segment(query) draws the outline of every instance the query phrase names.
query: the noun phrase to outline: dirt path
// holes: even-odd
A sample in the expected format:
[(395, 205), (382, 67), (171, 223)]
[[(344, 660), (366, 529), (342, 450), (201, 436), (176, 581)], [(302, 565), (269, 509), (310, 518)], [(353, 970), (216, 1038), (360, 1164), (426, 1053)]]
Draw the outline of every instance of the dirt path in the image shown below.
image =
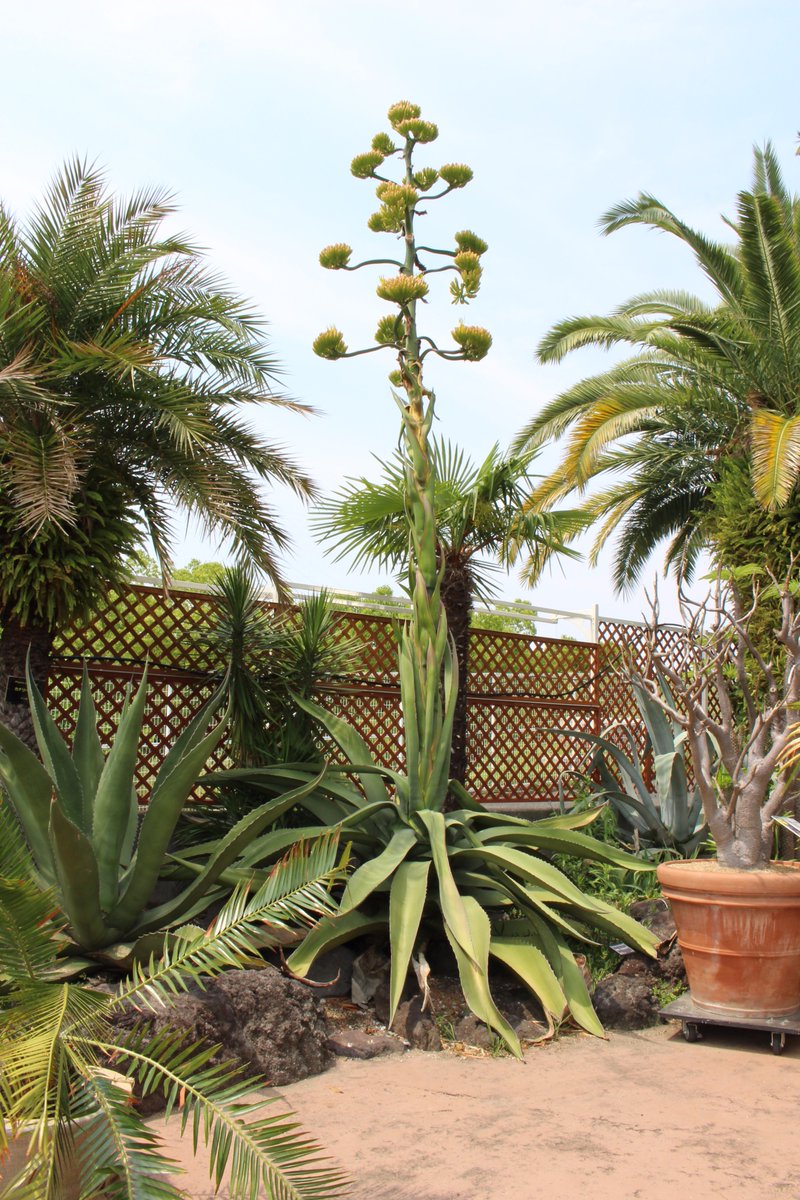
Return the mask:
[[(334, 1070), (281, 1090), (302, 1122), (353, 1177), (352, 1200), (747, 1200), (800, 1196), (796, 1135), (800, 1098), (800, 1040), (790, 1040), (783, 1057), (771, 1055), (766, 1038), (715, 1031), (712, 1039), (690, 1046), (673, 1025), (634, 1034), (616, 1034), (607, 1042), (576, 1035), (528, 1052), (524, 1066), (509, 1058), (471, 1059), (414, 1052), (367, 1061), (341, 1061)], [(197, 1162), (186, 1185), (193, 1200), (211, 1194)]]

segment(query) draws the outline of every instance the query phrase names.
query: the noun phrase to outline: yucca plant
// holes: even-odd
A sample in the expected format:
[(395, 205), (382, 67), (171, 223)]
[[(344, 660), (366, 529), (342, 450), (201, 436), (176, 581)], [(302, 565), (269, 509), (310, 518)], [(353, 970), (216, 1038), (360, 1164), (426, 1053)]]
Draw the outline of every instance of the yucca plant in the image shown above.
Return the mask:
[(213, 648), (227, 666), (226, 695), (230, 710), (229, 739), (231, 757), (237, 767), (260, 766), (282, 761), (319, 761), (313, 720), (296, 703), (295, 696), (309, 698), (319, 682), (353, 673), (363, 661), (363, 646), (350, 636), (340, 634), (336, 628), (337, 617), (326, 589), (302, 599), (295, 609), (268, 610), (264, 605), (260, 581), (251, 568), (238, 564), (223, 569), (210, 589), (216, 608), (208, 628), (195, 635), (197, 640)]
[[(653, 756), (653, 788), (646, 781), (645, 766), (635, 738), (626, 725), (605, 730), (606, 735), (613, 733), (624, 743), (620, 745), (609, 737), (576, 730), (565, 731), (568, 736), (590, 743), (595, 749), (589, 757), (586, 770), (590, 775), (597, 771), (601, 787), (595, 799), (609, 802), (618, 816), (623, 832), (643, 848), (677, 852), (681, 858), (691, 858), (708, 835), (708, 826), (704, 818), (702, 799), (699, 786), (689, 787), (686, 763), (688, 749), (686, 732), (668, 710), (675, 709), (675, 700), (664, 677), (652, 682), (668, 709), (657, 704), (640, 678), (633, 676), (629, 681), (647, 734), (643, 757)], [(711, 762), (717, 756), (709, 737), (709, 755)]]
[(145, 1124), (114, 1076), (103, 1069), (107, 1063), (138, 1082), (142, 1095), (162, 1093), (168, 1114), (180, 1111), (181, 1131), (191, 1130), (195, 1150), (199, 1141), (209, 1148), (210, 1174), (218, 1188), (227, 1169), (230, 1195), (252, 1198), (261, 1193), (279, 1200), (324, 1200), (345, 1194), (345, 1181), (285, 1112), (263, 1114), (264, 1103), (247, 1097), (259, 1080), (243, 1079), (240, 1064), (213, 1062), (217, 1049), (168, 1031), (152, 1036), (144, 1023), (119, 1036), (110, 1019), (121, 1006), (135, 1006), (144, 1012), (171, 1004), (174, 995), (232, 968), (262, 963), (255, 948), (273, 931), (298, 922), (308, 924), (333, 910), (329, 890), (338, 877), (336, 840), (330, 837), (294, 852), (278, 865), (255, 894), (238, 888), (207, 932), (188, 925), (180, 930), (160, 958), (153, 957), (112, 993), (58, 980), (61, 921), (54, 889), (42, 890), (27, 849), (7, 809), (0, 807), (0, 1161), (12, 1142), (24, 1139), (28, 1159), (15, 1179), (2, 1178), (4, 1196), (57, 1200), (69, 1186), (68, 1171), (78, 1170), (80, 1198), (101, 1195), (109, 1200), (169, 1200), (182, 1194), (172, 1180), (179, 1168), (162, 1153), (156, 1129)]
[(83, 953), (117, 963), (149, 951), (163, 939), (163, 931), (184, 922), (227, 893), (219, 877), (252, 839), (297, 797), (291, 796), (248, 813), (215, 847), (198, 876), (174, 898), (148, 909), (176, 823), (202, 768), (225, 732), (226, 716), (209, 728), (221, 701), (220, 691), (198, 712), (164, 757), (141, 818), (135, 787), (135, 766), (147, 695), (147, 672), (124, 710), (108, 756), (104, 755), (97, 727), (97, 713), (85, 670), (73, 746), (68, 747), (29, 672), (28, 690), (42, 762), (13, 734), (0, 724), (0, 779), (32, 852), (41, 887), (53, 887), (65, 919), (65, 938)]

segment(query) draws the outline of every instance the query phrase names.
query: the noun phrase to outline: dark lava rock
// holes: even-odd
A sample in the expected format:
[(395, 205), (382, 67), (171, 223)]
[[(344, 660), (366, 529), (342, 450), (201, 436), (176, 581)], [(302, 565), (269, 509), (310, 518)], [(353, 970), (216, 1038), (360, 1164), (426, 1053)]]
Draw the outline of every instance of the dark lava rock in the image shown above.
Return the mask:
[[(332, 1065), (335, 1057), (327, 1045), (327, 1030), (318, 1000), (306, 986), (283, 975), (273, 966), (257, 970), (231, 971), (210, 982), (206, 990), (181, 994), (155, 1012), (140, 1012), (129, 1008), (114, 1014), (115, 1027), (125, 1030), (143, 1022), (155, 1035), (164, 1030), (185, 1031), (187, 1042), (203, 1039), (222, 1048), (212, 1061), (237, 1060), (242, 1064), (243, 1073), (261, 1076), (265, 1083), (283, 1085), (320, 1073)], [(142, 1110), (149, 1113), (163, 1108), (163, 1097), (149, 1096), (141, 1104)]]
[(514, 1027), (518, 1037), (523, 1042), (539, 1042), (552, 1036), (552, 1028), (539, 1021), (531, 1019), (524, 1019), (515, 1024)]
[(657, 964), (661, 977), (670, 982), (686, 983), (686, 968), (679, 944), (675, 941), (664, 956), (659, 957)]
[(676, 926), (670, 909), (666, 901), (661, 899), (635, 901), (631, 906), (630, 915), (651, 931), (655, 936), (659, 938), (662, 945), (674, 941), (676, 934)]
[(369, 1059), (392, 1053), (404, 1052), (405, 1046), (399, 1038), (383, 1033), (369, 1033), (363, 1030), (354, 1029), (337, 1032), (327, 1039), (327, 1046), (336, 1056), (359, 1059)]
[(346, 946), (340, 946), (318, 957), (312, 965), (307, 974), (307, 980), (327, 986), (318, 990), (326, 997), (337, 996), (350, 996), (352, 983), (354, 952)]
[(442, 1041), (432, 1016), (429, 1010), (422, 1011), (422, 998), (418, 995), (399, 1004), (391, 1030), (407, 1041), (412, 1048), (430, 1051), (442, 1050)]
[[(383, 1024), (388, 1024), (389, 1018), (390, 996), (390, 978), (385, 978), (378, 986), (373, 997), (374, 1010), (376, 1018)], [(420, 992), (415, 976), (408, 974), (400, 999), (401, 1003), (412, 998)]]
[(634, 975), (623, 975), (618, 972), (605, 978), (598, 983), (593, 996), (594, 1007), (601, 1022), (607, 1029), (630, 1030), (646, 1028), (658, 1023), (658, 1005), (653, 996), (649, 985), (644, 979)]
[(457, 1022), (454, 1027), (454, 1040), (483, 1049), (490, 1049), (495, 1039), (495, 1034), (473, 1014), (470, 1013)]
[(375, 946), (369, 946), (366, 950), (355, 958), (352, 965), (351, 992), (353, 1002), (361, 1006), (366, 1006), (382, 986), (386, 985), (390, 975), (391, 963), (388, 956)]

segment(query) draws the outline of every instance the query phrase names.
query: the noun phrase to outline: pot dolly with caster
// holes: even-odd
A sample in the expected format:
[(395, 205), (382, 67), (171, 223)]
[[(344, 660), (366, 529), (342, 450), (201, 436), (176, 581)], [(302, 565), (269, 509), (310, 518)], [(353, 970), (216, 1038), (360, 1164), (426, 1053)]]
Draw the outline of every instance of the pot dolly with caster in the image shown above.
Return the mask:
[(774, 1054), (782, 1054), (785, 1048), (787, 1035), (800, 1036), (800, 1010), (784, 1015), (748, 1014), (731, 1010), (717, 1009), (697, 1004), (688, 992), (660, 1009), (660, 1015), (667, 1020), (681, 1020), (683, 1035), (687, 1042), (702, 1041), (704, 1026), (735, 1028), (766, 1032), (769, 1036), (770, 1048)]

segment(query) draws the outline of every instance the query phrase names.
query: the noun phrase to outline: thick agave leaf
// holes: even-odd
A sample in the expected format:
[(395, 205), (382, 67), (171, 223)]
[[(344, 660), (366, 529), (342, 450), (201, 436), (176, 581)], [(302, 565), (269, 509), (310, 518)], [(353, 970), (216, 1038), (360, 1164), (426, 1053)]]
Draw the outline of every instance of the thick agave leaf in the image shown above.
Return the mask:
[(93, 807), (99, 781), (102, 774), (105, 760), (97, 727), (97, 713), (92, 694), (86, 663), (84, 662), (81, 691), (75, 735), (73, 741), (72, 757), (82, 785), (84, 798), (84, 808), (82, 828), (91, 831), (93, 820)]
[(317, 957), (321, 954), (356, 937), (385, 931), (388, 923), (388, 913), (382, 912), (372, 915), (362, 914), (355, 910), (342, 917), (324, 918), (305, 938), (301, 944), (286, 961), (289, 970), (300, 977), (304, 977)]
[[(194, 881), (175, 898), (151, 910), (146, 911), (145, 918), (136, 923), (136, 933), (144, 933), (173, 924), (192, 909), (198, 900), (202, 899), (217, 882), (225, 869), (236, 861), (244, 850), (266, 825), (270, 824), (316, 787), (324, 772), (303, 787), (295, 789), (280, 799), (260, 806), (244, 816), (217, 844)], [(296, 830), (293, 841), (297, 841)]]
[[(357, 774), (359, 766), (374, 767), (372, 756), (363, 739), (347, 722), (335, 716), (319, 706), (296, 695), (295, 701), (322, 725), (347, 757)], [(364, 772), (358, 774), (366, 797), (371, 803), (384, 802), (390, 800), (379, 774)]]
[(537, 996), (546, 1011), (557, 1018), (562, 1014), (567, 1003), (563, 990), (547, 958), (540, 948), (533, 944), (531, 937), (527, 939), (498, 936), (492, 936), (490, 943), (490, 953), (521, 979), (533, 994)]
[(52, 779), (33, 752), (1, 724), (0, 727), (0, 778), (19, 822), (25, 834), (35, 859), (37, 870), (46, 884), (55, 883), (55, 869), (49, 835), (50, 804), (53, 787)]
[(564, 938), (544, 921), (537, 918), (531, 918), (531, 925), (541, 947), (562, 987), (570, 1013), (579, 1025), (588, 1032), (599, 1037), (605, 1037), (605, 1032), (592, 1004), (583, 974)]
[(90, 834), (90, 827), (84, 826), (84, 798), (82, 784), (66, 742), (46, 706), (43, 698), (27, 665), (27, 686), (30, 707), (37, 741), (44, 765), (55, 785), (56, 799), (64, 814), (72, 823), (86, 834)]
[[(96, 793), (92, 796), (84, 794), (91, 821), (89, 827), (100, 879), (100, 904), (104, 911), (109, 912), (118, 902), (122, 850), (131, 815), (131, 799), (138, 753), (138, 748), (147, 694), (147, 672), (145, 668), (140, 685), (133, 699), (128, 705), (116, 731), (113, 743), (98, 780)], [(86, 773), (91, 780), (91, 770)]]
[(476, 952), (472, 942), (471, 925), (465, 908), (463, 899), (454, 881), (445, 835), (445, 822), (441, 813), (422, 810), (417, 816), (428, 832), (433, 861), (438, 881), (439, 902), (443, 916), (451, 937), (458, 945), (462, 953), (477, 966)]
[(593, 860), (633, 871), (646, 872), (655, 870), (655, 866), (612, 845), (572, 830), (542, 831), (534, 821), (529, 829), (496, 827), (481, 831), (477, 836), (483, 844), (490, 845), (497, 843), (508, 845), (523, 845), (547, 852), (568, 854), (578, 858)]
[(410, 960), (421, 922), (427, 896), (428, 878), (431, 864), (430, 860), (419, 860), (400, 863), (391, 884), (389, 914), (391, 957), (390, 982), (390, 1004), (389, 1025), (391, 1025), (404, 988)]
[(71, 934), (84, 949), (90, 951), (117, 939), (119, 931), (109, 924), (101, 911), (99, 874), (91, 841), (84, 832), (71, 822), (54, 800), (51, 807), (50, 835), (56, 872), (58, 894)]
[[(109, 921), (123, 933), (131, 929), (139, 917), (151, 895), (169, 842), (181, 811), (202, 767), (223, 736), (226, 722), (224, 718), (207, 736), (201, 736), (217, 702), (213, 699), (203, 710), (204, 720), (194, 722), (194, 737), (179, 741), (166, 758), (172, 760), (171, 769), (166, 770), (166, 760), (150, 799), (140, 832), (138, 846), (130, 867), (121, 881), (119, 901), (109, 914)], [(176, 761), (175, 750), (181, 744), (181, 756)]]
[(491, 995), (488, 974), (488, 967), (491, 936), (489, 917), (472, 896), (464, 896), (462, 904), (470, 932), (470, 942), (473, 949), (472, 955), (466, 954), (445, 918), (445, 932), (455, 955), (464, 996), (471, 1010), (477, 1017), (501, 1036), (516, 1057), (522, 1058), (522, 1052), (516, 1033), (498, 1010)]
[(683, 749), (673, 749), (667, 752), (654, 755), (654, 769), (657, 792), (659, 797), (662, 822), (677, 843), (683, 843), (694, 831), (688, 824), (691, 801), (687, 781)]
[(339, 911), (343, 915), (362, 904), (380, 884), (386, 880), (398, 869), (413, 847), (419, 843), (413, 830), (407, 827), (399, 827), (383, 851), (360, 866), (350, 878), (342, 898)]
[(653, 751), (657, 755), (668, 753), (675, 750), (676, 735), (680, 734), (668, 716), (655, 701), (645, 686), (637, 678), (633, 676), (631, 684), (640, 713), (645, 724)]

